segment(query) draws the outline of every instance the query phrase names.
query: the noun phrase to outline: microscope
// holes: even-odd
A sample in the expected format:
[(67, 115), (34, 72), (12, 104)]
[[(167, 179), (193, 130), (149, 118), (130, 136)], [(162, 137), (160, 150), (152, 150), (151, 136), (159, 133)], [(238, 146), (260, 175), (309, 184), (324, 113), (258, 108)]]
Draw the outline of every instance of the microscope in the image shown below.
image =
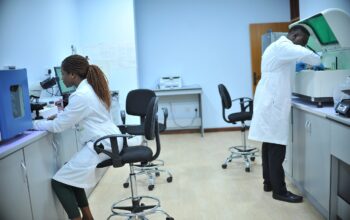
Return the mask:
[(44, 119), (42, 118), (44, 117), (40, 116), (40, 112), (39, 111), (43, 109), (44, 109), (44, 107), (48, 104), (44, 102), (39, 102), (39, 98), (38, 96), (30, 95), (30, 100), (31, 112), (35, 111), (36, 116), (35, 116), (34, 120)]

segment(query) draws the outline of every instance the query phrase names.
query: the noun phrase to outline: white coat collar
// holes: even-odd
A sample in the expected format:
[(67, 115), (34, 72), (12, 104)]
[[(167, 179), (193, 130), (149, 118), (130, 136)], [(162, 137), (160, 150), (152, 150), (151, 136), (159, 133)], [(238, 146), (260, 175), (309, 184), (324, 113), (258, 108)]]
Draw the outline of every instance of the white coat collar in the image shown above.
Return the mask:
[(87, 79), (85, 79), (81, 81), (76, 90), (77, 91), (78, 91), (85, 87), (89, 84), (87, 81)]

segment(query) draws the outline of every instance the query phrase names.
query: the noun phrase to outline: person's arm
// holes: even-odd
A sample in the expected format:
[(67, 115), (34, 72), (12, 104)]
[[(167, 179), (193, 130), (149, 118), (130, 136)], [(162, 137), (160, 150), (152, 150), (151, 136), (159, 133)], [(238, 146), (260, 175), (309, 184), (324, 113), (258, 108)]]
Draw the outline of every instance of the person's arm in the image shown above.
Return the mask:
[(57, 116), (58, 117), (53, 120), (40, 120), (34, 121), (34, 129), (39, 130), (47, 130), (54, 133), (61, 132), (71, 127), (80, 121), (87, 115), (89, 111), (88, 102), (85, 102), (82, 98), (77, 95), (72, 95), (72, 97), (70, 97), (69, 104), (65, 107), (64, 111)]
[(310, 50), (302, 46), (293, 44), (294, 43), (285, 43), (281, 49), (280, 55), (282, 60), (296, 60), (296, 62), (301, 62), (312, 65), (320, 65), (321, 63), (321, 57)]

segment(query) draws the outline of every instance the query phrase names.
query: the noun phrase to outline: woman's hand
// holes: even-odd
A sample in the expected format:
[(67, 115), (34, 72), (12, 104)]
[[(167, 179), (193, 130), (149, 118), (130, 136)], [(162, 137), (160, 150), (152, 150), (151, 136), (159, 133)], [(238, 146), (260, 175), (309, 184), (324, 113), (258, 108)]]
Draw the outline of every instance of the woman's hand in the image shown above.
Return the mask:
[(50, 116), (46, 119), (49, 120), (54, 120), (56, 118), (57, 114)]

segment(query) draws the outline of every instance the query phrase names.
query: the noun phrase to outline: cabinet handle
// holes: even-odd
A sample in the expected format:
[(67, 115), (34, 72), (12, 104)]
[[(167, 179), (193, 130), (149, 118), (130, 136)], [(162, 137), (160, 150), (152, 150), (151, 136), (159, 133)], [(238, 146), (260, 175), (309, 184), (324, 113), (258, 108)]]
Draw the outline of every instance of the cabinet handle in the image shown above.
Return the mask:
[(27, 175), (27, 169), (25, 164), (24, 161), (21, 161), (21, 165), (23, 177), (24, 182), (26, 183)]

